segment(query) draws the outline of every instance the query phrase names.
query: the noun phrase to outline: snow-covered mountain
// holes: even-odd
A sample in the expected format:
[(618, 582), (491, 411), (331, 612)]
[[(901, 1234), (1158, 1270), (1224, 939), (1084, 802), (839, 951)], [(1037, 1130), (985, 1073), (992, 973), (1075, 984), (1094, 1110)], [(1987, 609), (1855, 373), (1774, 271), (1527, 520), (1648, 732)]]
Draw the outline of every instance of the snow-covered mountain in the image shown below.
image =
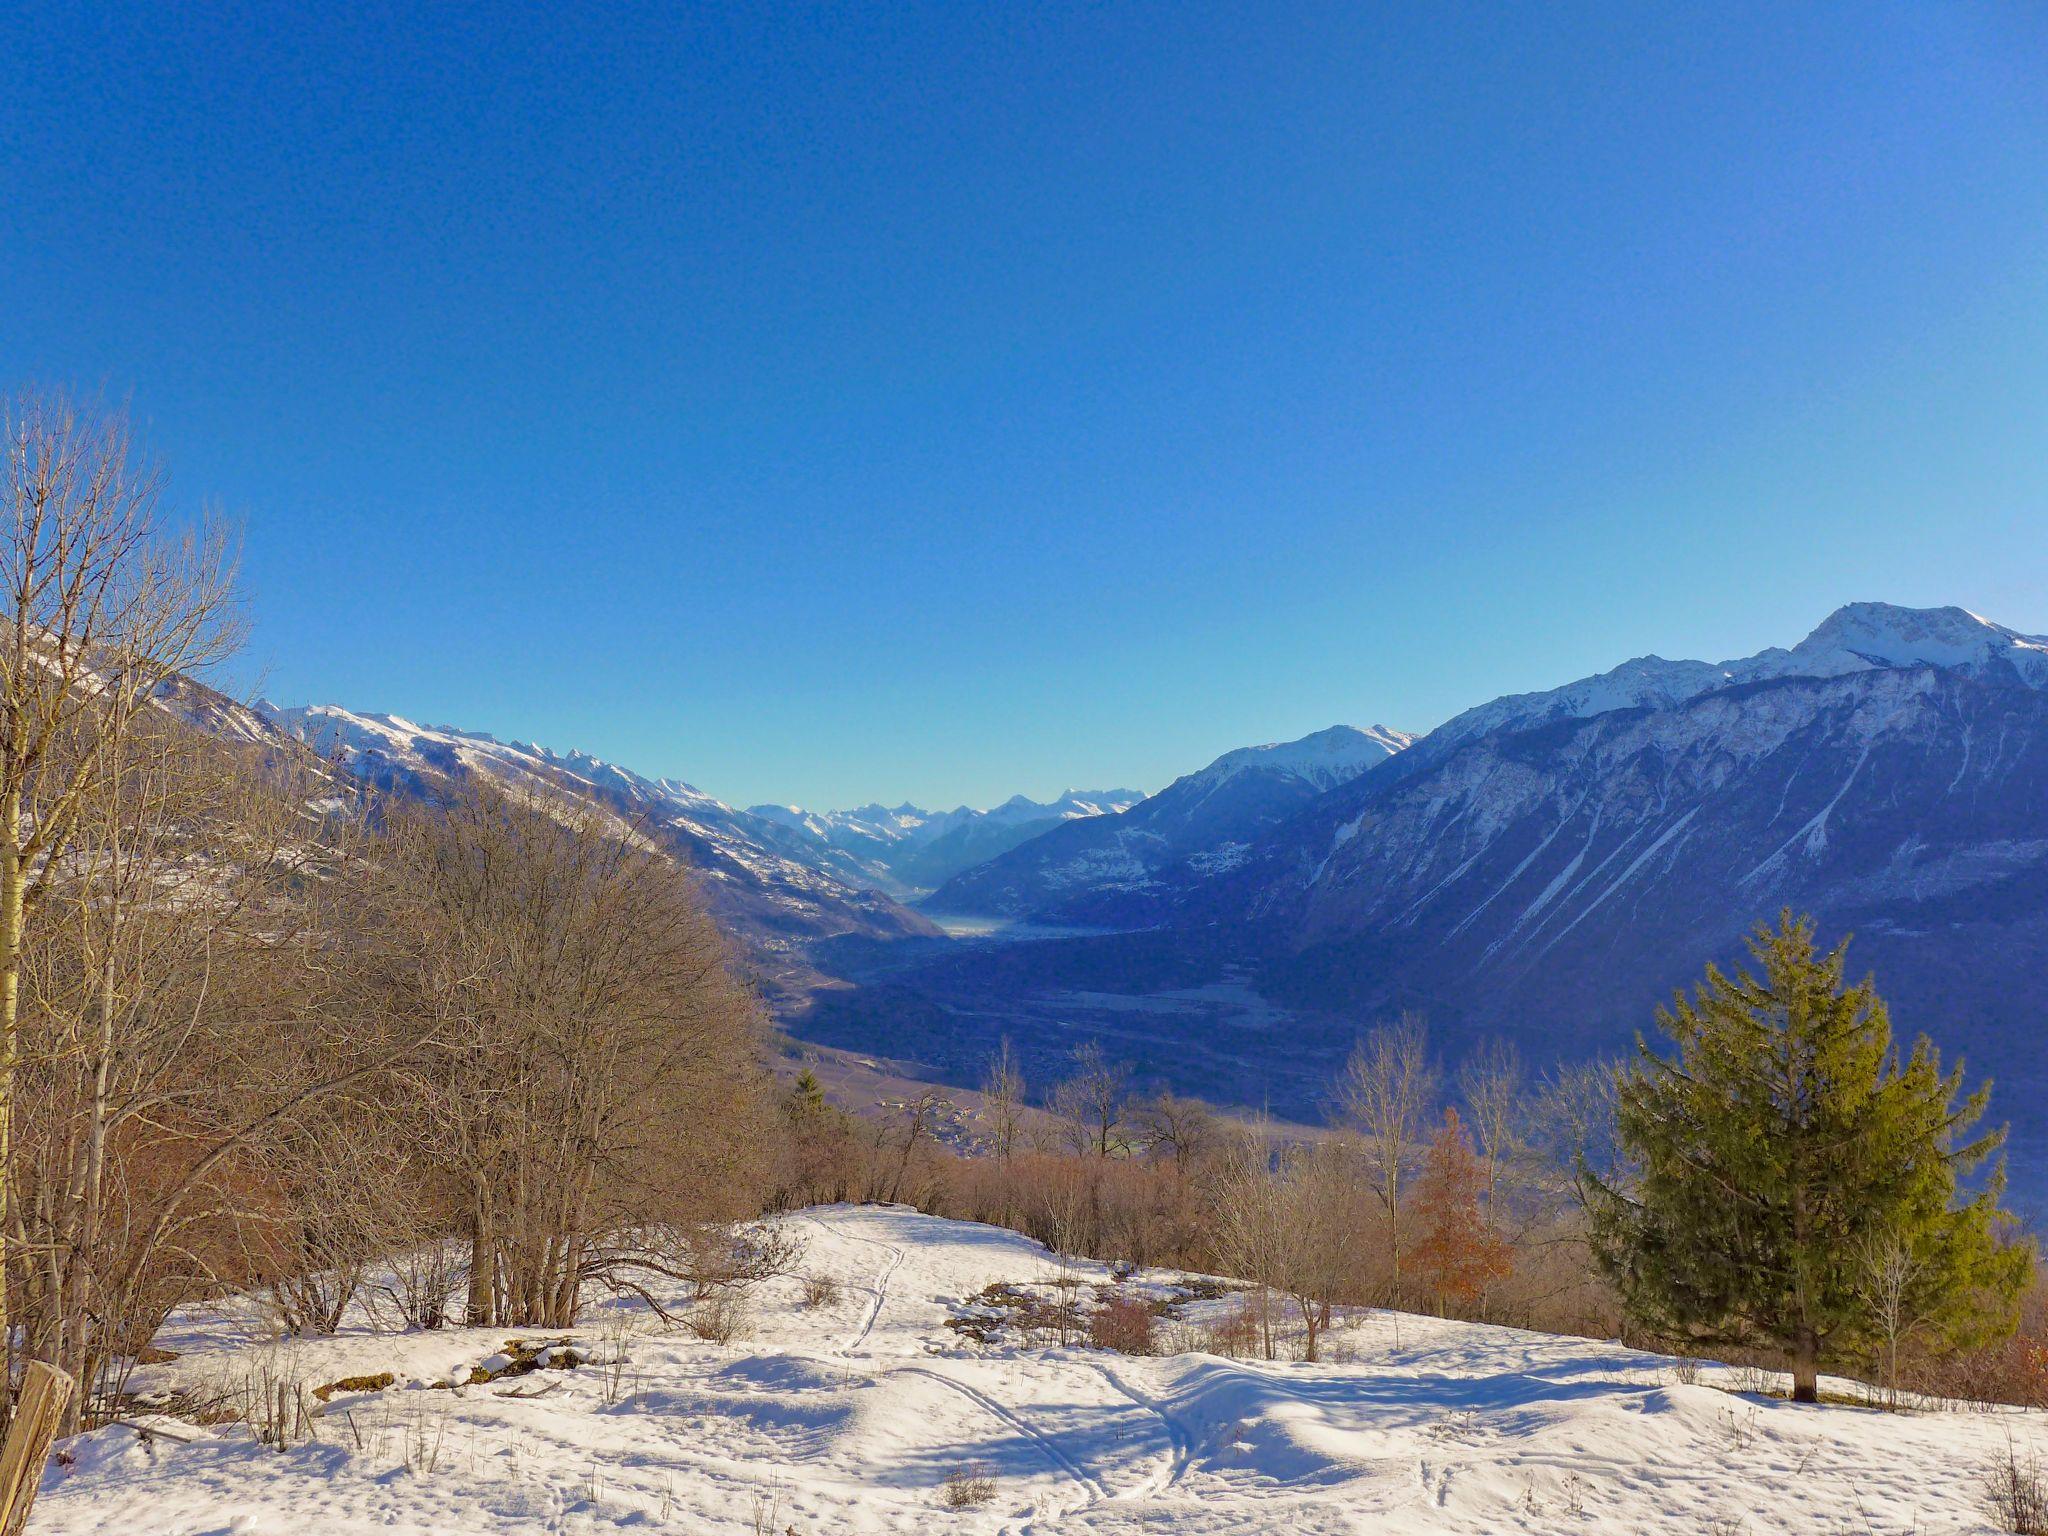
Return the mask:
[(923, 904), (931, 911), (1119, 923), (1147, 921), (1190, 889), (1242, 864), (1261, 835), (1309, 803), (1405, 749), (1412, 737), (1379, 725), (1363, 730), (1339, 725), (1290, 742), (1236, 749), (1117, 815), (1069, 821), (947, 881)]
[(1973, 677), (2014, 675), (2031, 686), (2048, 686), (2048, 639), (2026, 636), (1957, 607), (1914, 609), (1868, 602), (1841, 607), (1792, 649), (1772, 647), (1750, 657), (1718, 663), (1645, 656), (1556, 689), (1502, 697), (1461, 713), (1422, 739), (1401, 770), (1409, 774), (1435, 762), (1464, 741), (1503, 730), (1523, 729), (1562, 719), (1583, 719), (1621, 709), (1670, 708), (1701, 695), (1742, 685), (1786, 678), (1822, 679), (1886, 669), (1926, 666)]
[(797, 965), (796, 947), (811, 939), (851, 934), (884, 939), (935, 934), (927, 920), (871, 889), (857, 862), (801, 832), (733, 808), (678, 779), (651, 779), (583, 753), (558, 751), (448, 726), (421, 725), (398, 715), (359, 712), (331, 705), (286, 708), (267, 703), (258, 707), (271, 724), (370, 783), (414, 790), (474, 773), (527, 792), (577, 795), (598, 802), (640, 825), (699, 874), (714, 914), (763, 961), (770, 976)]
[(1798, 644), (1719, 664), (1646, 659), (1553, 690), (1501, 699), (1467, 712), (1375, 766), (1219, 844), (1184, 837), (1235, 753), (1121, 816), (1063, 828), (944, 886), (926, 908), (1061, 916), (1148, 931), (1013, 944), (896, 969), (817, 1013), (814, 1038), (847, 1045), (857, 1029), (896, 1032), (880, 1049), (966, 1071), (1003, 1034), (1053, 1060), (1080, 1028), (1115, 1034), (1123, 1054), (1191, 1092), (1254, 1091), (1284, 1113), (1312, 1113), (1360, 1025), (1410, 1007), (1426, 1013), (1449, 1054), (1482, 1033), (1515, 1035), (1534, 1063), (1622, 1049), (1709, 962), (1741, 961), (1745, 932), (1788, 906), (1814, 915), (1828, 940), (1853, 932), (1852, 968), (1874, 974), (1904, 1039), (1921, 1030), (1999, 1082), (1995, 1114), (2014, 1122), (2015, 1170), (2031, 1197), (2048, 1198), (2048, 1065), (2040, 1046), (2048, 969), (2048, 641), (1951, 608), (1920, 610), (1859, 603), (1831, 615)]
[(950, 811), (932, 812), (907, 803), (892, 808), (873, 804), (846, 811), (815, 812), (792, 806), (756, 805), (749, 813), (806, 835), (854, 860), (870, 882), (898, 897), (927, 892), (957, 872), (990, 859), (1064, 821), (1118, 813), (1144, 798), (1139, 790), (1068, 790), (1050, 802), (1038, 802), (1020, 794), (987, 811), (962, 805)]
[(1905, 1036), (1922, 1029), (2004, 1081), (1999, 1110), (2048, 1151), (2048, 1063), (2040, 1053), (2041, 977), (2048, 976), (2048, 643), (1953, 608), (1916, 610), (1860, 603), (1833, 614), (1798, 645), (1719, 665), (1646, 660), (1545, 693), (1504, 699), (1458, 717), (1380, 772), (1341, 787), (1265, 837), (1236, 880), (1176, 914), (1183, 931), (1230, 933), (1270, 999), (1334, 1016), (1365, 1017), (1416, 1005), (1451, 1031), (1519, 1031), (1537, 1058), (1622, 1046), (1676, 987), (1695, 979), (1706, 962), (1740, 959), (1742, 934), (1786, 906), (1814, 914), (1828, 938), (1854, 932), (1853, 967), (1874, 972)]

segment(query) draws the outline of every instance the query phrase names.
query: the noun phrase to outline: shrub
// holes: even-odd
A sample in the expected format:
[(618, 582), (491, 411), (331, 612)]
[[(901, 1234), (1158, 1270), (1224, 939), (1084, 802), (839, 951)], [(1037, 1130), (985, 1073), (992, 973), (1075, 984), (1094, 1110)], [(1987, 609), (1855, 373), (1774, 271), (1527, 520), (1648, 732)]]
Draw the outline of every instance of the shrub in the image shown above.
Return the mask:
[(995, 1480), (989, 1468), (983, 1464), (976, 1463), (954, 1469), (947, 1477), (942, 1487), (942, 1499), (947, 1508), (958, 1510), (978, 1507), (992, 1501), (996, 1491)]
[(394, 1372), (384, 1371), (376, 1373), (346, 1377), (327, 1383), (315, 1388), (312, 1395), (321, 1402), (326, 1402), (336, 1393), (360, 1393), (378, 1391), (388, 1388), (395, 1383)]
[(2015, 1536), (2048, 1536), (2048, 1487), (2044, 1482), (2038, 1462), (2032, 1454), (2022, 1457), (2009, 1438), (2004, 1454), (1994, 1464), (1990, 1479), (1990, 1499), (1999, 1522), (1998, 1528)]
[(816, 1274), (807, 1277), (804, 1282), (802, 1294), (802, 1303), (808, 1310), (835, 1304), (840, 1297), (840, 1286), (835, 1277), (825, 1274)]
[(1155, 1313), (1147, 1302), (1119, 1290), (1111, 1292), (1089, 1318), (1089, 1342), (1094, 1347), (1132, 1355), (1150, 1355), (1155, 1353)]
[(1208, 1324), (1203, 1331), (1203, 1348), (1207, 1352), (1231, 1358), (1244, 1358), (1257, 1353), (1260, 1339), (1260, 1319), (1254, 1304), (1248, 1300), (1218, 1321)]
[(752, 1327), (752, 1315), (743, 1296), (731, 1291), (722, 1291), (713, 1294), (696, 1306), (684, 1320), (686, 1326), (698, 1339), (721, 1344), (730, 1344), (749, 1335)]

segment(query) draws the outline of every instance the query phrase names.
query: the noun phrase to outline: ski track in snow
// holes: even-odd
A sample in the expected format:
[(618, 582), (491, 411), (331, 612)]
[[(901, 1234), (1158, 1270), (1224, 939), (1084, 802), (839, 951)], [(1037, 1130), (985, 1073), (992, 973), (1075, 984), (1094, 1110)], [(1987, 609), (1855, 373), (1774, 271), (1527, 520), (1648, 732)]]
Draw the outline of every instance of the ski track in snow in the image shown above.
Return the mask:
[(886, 1251), (890, 1257), (872, 1287), (863, 1287), (871, 1292), (872, 1304), (856, 1333), (835, 1352), (848, 1357), (869, 1338), (886, 1302), (889, 1284), (905, 1260), (905, 1252), (900, 1246), (858, 1234), (845, 1233), (816, 1216), (805, 1212), (805, 1219), (834, 1236), (860, 1242)]

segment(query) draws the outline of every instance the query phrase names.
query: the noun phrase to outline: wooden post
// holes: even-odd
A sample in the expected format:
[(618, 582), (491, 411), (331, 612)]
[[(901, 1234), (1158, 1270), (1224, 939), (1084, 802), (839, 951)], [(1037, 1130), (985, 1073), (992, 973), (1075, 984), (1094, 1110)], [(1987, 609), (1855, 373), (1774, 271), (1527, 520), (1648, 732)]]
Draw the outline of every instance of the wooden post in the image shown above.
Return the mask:
[(76, 1386), (70, 1376), (40, 1361), (30, 1361), (27, 1366), (20, 1396), (4, 1444), (0, 1444), (0, 1536), (20, 1536), (35, 1500), (53, 1437)]

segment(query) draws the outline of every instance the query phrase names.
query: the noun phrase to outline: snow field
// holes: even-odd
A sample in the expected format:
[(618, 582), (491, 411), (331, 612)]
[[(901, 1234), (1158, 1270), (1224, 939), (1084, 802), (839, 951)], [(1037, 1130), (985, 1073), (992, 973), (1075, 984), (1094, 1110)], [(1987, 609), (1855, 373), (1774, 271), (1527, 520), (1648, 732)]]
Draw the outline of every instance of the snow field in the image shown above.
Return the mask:
[[(773, 1280), (753, 1293), (754, 1335), (723, 1347), (663, 1326), (642, 1306), (596, 1305), (571, 1337), (591, 1357), (580, 1366), (449, 1387), (520, 1335), (501, 1329), (267, 1342), (253, 1307), (179, 1318), (162, 1341), (178, 1358), (140, 1371), (138, 1389), (202, 1398), (261, 1373), (310, 1386), (392, 1371), (389, 1390), (334, 1393), (308, 1441), (281, 1452), (257, 1444), (247, 1427), (159, 1421), (150, 1441), (122, 1425), (77, 1438), (48, 1476), (32, 1533), (159, 1532), (172, 1536), (401, 1532), (878, 1532), (1501, 1533), (1991, 1533), (1985, 1477), (2010, 1440), (2026, 1455), (2048, 1447), (2040, 1415), (1812, 1408), (1681, 1381), (1671, 1361), (1606, 1344), (1380, 1312), (1349, 1314), (1331, 1337), (1343, 1360), (1315, 1366), (1186, 1355), (1143, 1359), (1080, 1348), (977, 1345), (945, 1324), (994, 1281), (1050, 1295), (1063, 1275), (1089, 1290), (1111, 1278), (1103, 1265), (1061, 1263), (1020, 1235), (891, 1208), (839, 1206), (788, 1217), (807, 1242), (798, 1269), (838, 1280), (837, 1297), (806, 1309), (801, 1276)], [(992, 1480), (988, 1502), (951, 1509), (948, 1486), (970, 1470)], [(1162, 1295), (1173, 1277), (1148, 1273), (1133, 1288)], [(1221, 1316), (1230, 1298), (1189, 1306)], [(1700, 1381), (1740, 1379), (1708, 1367)]]

